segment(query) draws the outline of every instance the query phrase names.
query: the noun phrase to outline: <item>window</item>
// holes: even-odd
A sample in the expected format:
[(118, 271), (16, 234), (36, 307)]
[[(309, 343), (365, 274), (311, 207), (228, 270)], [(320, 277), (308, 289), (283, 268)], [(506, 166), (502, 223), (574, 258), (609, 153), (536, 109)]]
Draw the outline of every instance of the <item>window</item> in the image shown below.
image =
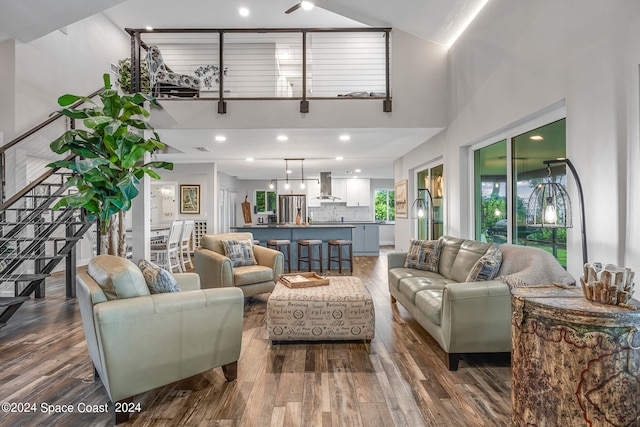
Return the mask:
[[(548, 171), (542, 160), (565, 157), (566, 149), (566, 119), (562, 119), (518, 135), (514, 135), (474, 151), (474, 174), (475, 236), (476, 240), (498, 243), (510, 243), (537, 247), (547, 251), (554, 255), (562, 265), (566, 267), (566, 229), (556, 229), (528, 227), (525, 218), (528, 199), (538, 183), (547, 179)], [(566, 170), (564, 164), (552, 168), (551, 179), (566, 186)], [(510, 172), (508, 166), (511, 162)]]
[(432, 214), (426, 216), (422, 219), (418, 219), (417, 230), (418, 239), (424, 240), (429, 239), (437, 239), (443, 235), (443, 213), (442, 209), (443, 203), (443, 184), (444, 174), (443, 176), (444, 165), (441, 164), (434, 167), (429, 168), (417, 173), (418, 189), (425, 188), (429, 190), (431, 194), (433, 203), (432, 210)]
[(506, 139), (475, 151), (474, 156), (475, 190), (475, 236), (476, 240), (498, 243), (503, 243), (507, 241), (508, 230), (507, 215), (507, 164), (506, 160), (507, 144)]
[(378, 221), (395, 222), (395, 190), (375, 190), (375, 220)]
[(261, 213), (276, 212), (277, 207), (276, 199), (277, 201), (276, 192), (274, 191), (260, 190), (256, 190), (255, 195), (255, 199), (256, 213), (260, 214)]

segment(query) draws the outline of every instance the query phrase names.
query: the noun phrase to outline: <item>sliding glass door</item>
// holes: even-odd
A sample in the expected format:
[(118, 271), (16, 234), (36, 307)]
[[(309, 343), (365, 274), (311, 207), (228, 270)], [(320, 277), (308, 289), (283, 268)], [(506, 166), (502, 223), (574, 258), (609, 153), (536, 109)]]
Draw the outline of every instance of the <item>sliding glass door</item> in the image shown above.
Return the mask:
[(477, 150), (474, 155), (475, 189), (475, 236), (476, 240), (499, 243), (503, 243), (508, 240), (507, 203), (507, 141), (503, 140)]
[(553, 254), (563, 266), (566, 266), (566, 229), (555, 229), (527, 227), (525, 217), (528, 200), (535, 187), (539, 183), (550, 179), (566, 186), (566, 170), (563, 164), (551, 168), (551, 178), (543, 160), (566, 157), (566, 118), (520, 134), (514, 135), (474, 150), (474, 213), (475, 236), (476, 240), (498, 243), (509, 243), (538, 247)]
[[(418, 239), (424, 240), (429, 239), (437, 239), (443, 235), (443, 214), (442, 210), (443, 204), (443, 192), (444, 166), (441, 164), (434, 167), (423, 170), (417, 174), (418, 189), (428, 189), (432, 196), (433, 206), (430, 206), (431, 210), (431, 214), (417, 219)], [(426, 192), (418, 191), (418, 196), (428, 198)]]

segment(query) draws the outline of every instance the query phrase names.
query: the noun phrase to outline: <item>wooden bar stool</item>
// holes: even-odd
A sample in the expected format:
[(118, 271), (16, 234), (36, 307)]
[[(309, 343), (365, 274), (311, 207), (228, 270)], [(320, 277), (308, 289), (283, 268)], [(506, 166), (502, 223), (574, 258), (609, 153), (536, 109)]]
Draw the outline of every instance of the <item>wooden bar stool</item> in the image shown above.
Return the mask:
[[(339, 266), (339, 273), (342, 274), (343, 266), (343, 261), (349, 263), (349, 269), (353, 274), (353, 257), (352, 240), (337, 239), (335, 240), (328, 240), (328, 269), (331, 270), (331, 262), (338, 262)], [(343, 248), (348, 247), (349, 252), (348, 254), (348, 258), (343, 258)], [(338, 253), (336, 255), (332, 255), (333, 251), (333, 248), (337, 248)]]
[[(274, 249), (283, 253), (284, 257), (284, 261), (287, 265), (287, 272), (290, 273), (291, 271), (291, 244), (290, 240), (285, 240), (271, 239), (266, 242), (267, 247)], [(284, 251), (286, 248), (286, 254)]]
[[(301, 262), (307, 262), (309, 267), (307, 271), (311, 271), (312, 264), (313, 260), (319, 262), (319, 269), (321, 273), (323, 271), (322, 240), (314, 240), (304, 239), (302, 240), (298, 240), (298, 271), (302, 270), (301, 269)], [(313, 249), (318, 247), (318, 258), (313, 258)], [(306, 254), (303, 254), (302, 249), (306, 247)]]

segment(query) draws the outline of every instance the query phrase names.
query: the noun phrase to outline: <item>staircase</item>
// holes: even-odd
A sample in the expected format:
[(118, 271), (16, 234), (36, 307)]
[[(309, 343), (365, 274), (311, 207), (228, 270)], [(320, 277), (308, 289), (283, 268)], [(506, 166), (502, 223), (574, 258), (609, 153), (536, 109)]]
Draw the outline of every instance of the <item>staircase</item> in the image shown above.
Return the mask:
[[(32, 294), (38, 299), (45, 296), (45, 279), (50, 275), (61, 260), (67, 258), (67, 297), (75, 297), (75, 246), (94, 223), (86, 221), (80, 209), (69, 208), (57, 210), (51, 209), (59, 197), (67, 191), (64, 184), (68, 175), (59, 171), (53, 171), (38, 182), (29, 186), (20, 197), (15, 197), (0, 207), (0, 328), (4, 326), (9, 319)], [(11, 287), (13, 295), (8, 296)]]
[[(52, 169), (46, 165), (58, 159), (58, 155), (49, 150), (49, 143), (67, 129), (76, 125), (74, 120), (69, 121), (59, 114), (54, 114), (49, 119), (6, 144), (0, 148), (0, 329), (4, 326), (23, 303), (31, 297), (45, 298), (45, 280), (62, 260), (66, 260), (66, 294), (69, 299), (75, 296), (76, 245), (95, 222), (87, 222), (81, 209), (67, 207), (59, 210), (52, 209), (58, 199), (69, 191), (65, 186), (69, 171)], [(96, 96), (100, 91), (95, 91), (89, 98)], [(78, 106), (80, 102), (71, 107)]]

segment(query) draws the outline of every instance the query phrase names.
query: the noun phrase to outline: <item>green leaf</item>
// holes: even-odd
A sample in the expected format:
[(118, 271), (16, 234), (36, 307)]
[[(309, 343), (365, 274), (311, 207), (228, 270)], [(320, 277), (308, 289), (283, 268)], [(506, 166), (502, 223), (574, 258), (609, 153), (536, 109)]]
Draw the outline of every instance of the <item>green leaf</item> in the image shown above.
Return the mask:
[(67, 106), (72, 104), (80, 100), (84, 101), (84, 102), (93, 104), (93, 101), (87, 97), (68, 94), (67, 94), (60, 96), (58, 99), (58, 104), (61, 106)]
[(83, 121), (86, 127), (90, 129), (94, 129), (103, 124), (111, 122), (113, 119), (109, 117), (105, 116), (97, 116), (93, 117), (89, 117)]
[(109, 164), (110, 163), (107, 159), (97, 158), (92, 159), (77, 159), (75, 162), (76, 167), (76, 171), (81, 174), (84, 174), (93, 169), (101, 165)]
[(68, 109), (64, 109), (59, 111), (61, 115), (75, 119), (83, 119), (89, 117), (89, 116), (86, 111), (82, 110)]
[(159, 161), (153, 161), (155, 162), (150, 162), (144, 165), (143, 166), (147, 168), (160, 168), (168, 170), (173, 170), (173, 163), (169, 162)]
[(105, 89), (111, 89), (110, 76), (108, 73), (104, 73), (106, 74), (103, 74), (103, 80)]

